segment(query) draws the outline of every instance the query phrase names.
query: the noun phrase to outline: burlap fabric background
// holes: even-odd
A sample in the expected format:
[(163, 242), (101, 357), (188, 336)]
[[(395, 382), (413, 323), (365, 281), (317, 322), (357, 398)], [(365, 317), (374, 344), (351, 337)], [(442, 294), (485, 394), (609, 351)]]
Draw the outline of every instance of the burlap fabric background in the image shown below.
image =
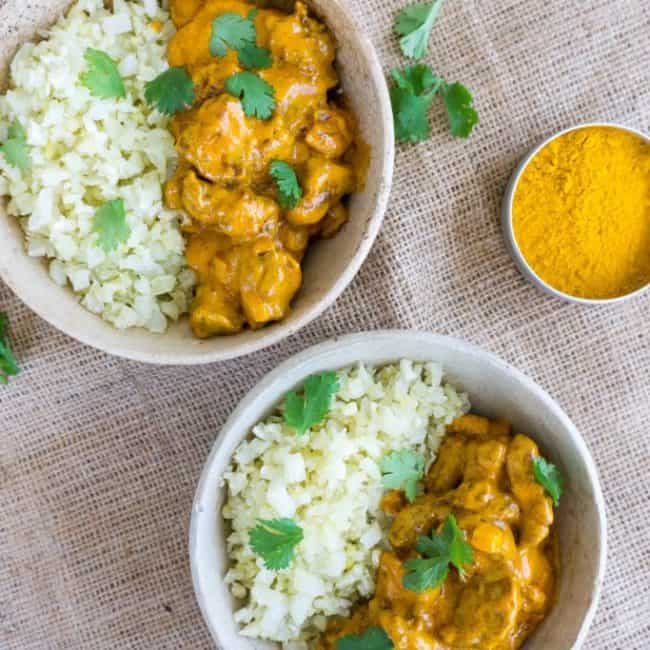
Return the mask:
[[(650, 348), (648, 316), (650, 295), (612, 308), (585, 308), (561, 303), (540, 293), (519, 276), (505, 249), (498, 226), (499, 203), (510, 171), (529, 147), (551, 132), (580, 121), (612, 119), (648, 130), (650, 123), (650, 8), (646, 0), (454, 0), (447, 3), (435, 31), (428, 61), (442, 74), (462, 81), (475, 91), (482, 125), (467, 143), (448, 138), (442, 114), (434, 114), (434, 137), (425, 144), (398, 148), (393, 193), (381, 235), (357, 279), (336, 304), (315, 323), (285, 343), (244, 359), (200, 368), (150, 367), (110, 357), (75, 342), (43, 323), (0, 283), (0, 308), (10, 313), (14, 345), (23, 367), (23, 374), (0, 392), (0, 648), (209, 648), (210, 640), (194, 601), (187, 558), (188, 523), (193, 493), (200, 469), (223, 421), (241, 397), (261, 376), (294, 352), (336, 334), (382, 327), (419, 328), (459, 336), (494, 351), (536, 379), (559, 400), (584, 434), (599, 466), (609, 513), (609, 565), (600, 607), (586, 646), (599, 649), (650, 648), (650, 435)], [(390, 29), (401, 0), (356, 0), (354, 10), (374, 41), (386, 70), (403, 62)]]

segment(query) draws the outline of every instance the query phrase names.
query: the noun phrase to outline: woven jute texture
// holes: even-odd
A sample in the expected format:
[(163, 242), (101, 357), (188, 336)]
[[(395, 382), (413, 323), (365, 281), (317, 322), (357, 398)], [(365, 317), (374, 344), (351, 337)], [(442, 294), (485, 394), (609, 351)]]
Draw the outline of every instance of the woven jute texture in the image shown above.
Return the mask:
[[(0, 282), (0, 308), (10, 314), (14, 346), (24, 371), (8, 388), (0, 388), (0, 648), (210, 648), (210, 639), (194, 601), (188, 565), (187, 538), (192, 498), (201, 467), (224, 420), (243, 395), (268, 371), (293, 353), (336, 334), (383, 327), (424, 329), (460, 337), (493, 351), (531, 376), (559, 400), (585, 437), (599, 467), (608, 508), (609, 552), (605, 589), (585, 647), (602, 650), (650, 648), (650, 378), (649, 295), (612, 308), (584, 308), (550, 299), (521, 278), (505, 249), (498, 223), (499, 204), (509, 175), (518, 160), (538, 140), (568, 125), (591, 120), (614, 120), (646, 130), (650, 127), (650, 8), (646, 0), (453, 0), (444, 5), (427, 61), (450, 80), (460, 79), (475, 92), (482, 125), (466, 143), (449, 138), (441, 111), (433, 113), (434, 135), (426, 144), (398, 147), (393, 193), (381, 234), (358, 277), (331, 309), (301, 333), (269, 350), (226, 363), (195, 368), (151, 367), (113, 358), (69, 339), (38, 319)], [(356, 0), (353, 9), (375, 44), (386, 70), (404, 63), (390, 30), (400, 0)]]

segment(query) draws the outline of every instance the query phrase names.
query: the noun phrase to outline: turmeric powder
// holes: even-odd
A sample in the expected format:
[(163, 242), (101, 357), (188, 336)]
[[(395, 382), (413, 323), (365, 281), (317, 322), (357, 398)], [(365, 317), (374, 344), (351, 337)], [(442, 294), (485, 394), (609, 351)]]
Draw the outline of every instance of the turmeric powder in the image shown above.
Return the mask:
[(513, 225), (516, 242), (530, 267), (550, 286), (569, 295), (590, 299), (607, 299), (622, 296), (650, 283), (650, 144), (634, 133), (615, 127), (596, 126), (583, 128), (569, 132), (553, 140), (534, 156), (525, 169), (516, 188), (513, 205)]

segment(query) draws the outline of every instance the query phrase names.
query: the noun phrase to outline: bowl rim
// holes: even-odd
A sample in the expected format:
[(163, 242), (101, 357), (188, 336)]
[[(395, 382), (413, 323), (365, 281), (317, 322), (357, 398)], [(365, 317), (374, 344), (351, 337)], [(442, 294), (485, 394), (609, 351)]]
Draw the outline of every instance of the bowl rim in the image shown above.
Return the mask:
[(315, 362), (319, 369), (335, 369), (356, 362), (348, 359), (343, 366), (329, 361), (331, 354), (344, 349), (351, 353), (372, 340), (372, 346), (392, 350), (391, 345), (399, 340), (416, 339), (424, 347), (443, 346), (474, 358), (509, 375), (537, 396), (547, 409), (557, 416), (582, 458), (593, 492), (593, 498), (598, 520), (597, 534), (600, 545), (590, 599), (571, 650), (579, 650), (586, 638), (596, 612), (605, 576), (607, 557), (607, 536), (606, 507), (597, 468), (587, 444), (575, 425), (556, 400), (529, 376), (491, 352), (458, 338), (421, 330), (386, 329), (354, 333), (335, 337), (312, 346), (288, 358), (265, 375), (248, 391), (223, 424), (213, 443), (200, 475), (192, 505), (188, 550), (193, 589), (204, 621), (217, 647), (222, 647), (218, 622), (210, 617), (206, 596), (202, 590), (200, 549), (206, 527), (215, 520), (216, 513), (206, 512), (202, 504), (207, 494), (222, 482), (223, 472), (216, 474), (213, 468), (220, 459), (222, 449), (230, 448), (229, 460), (239, 443), (249, 435), (250, 429), (246, 427), (235, 440), (230, 433), (253, 405), (261, 401), (265, 412), (270, 410), (278, 401), (269, 399), (276, 383), (297, 370), (303, 379), (316, 369), (312, 367)]
[[(11, 272), (11, 267), (0, 262), (0, 278), (24, 305), (60, 332), (88, 346), (121, 358), (158, 365), (200, 365), (239, 358), (269, 347), (296, 333), (314, 320), (335, 303), (357, 274), (368, 255), (380, 230), (389, 200), (394, 170), (395, 142), (392, 112), (386, 79), (376, 50), (369, 37), (346, 4), (340, 0), (330, 0), (329, 4), (334, 5), (344, 17), (357, 44), (356, 50), (365, 63), (366, 71), (378, 96), (378, 127), (384, 131), (382, 154), (378, 167), (382, 177), (378, 183), (371, 210), (350, 261), (329, 289), (305, 307), (291, 320), (285, 319), (271, 323), (254, 338), (247, 338), (235, 345), (212, 349), (204, 341), (188, 339), (181, 351), (156, 349), (140, 350), (137, 341), (130, 341), (125, 333), (84, 308), (77, 298), (77, 306), (89, 315), (103, 332), (88, 328), (63, 310), (44, 306), (27, 279)], [(165, 337), (166, 333), (160, 334), (149, 332), (142, 328), (132, 328), (126, 332), (133, 332), (145, 337)], [(43, 290), (56, 285), (45, 269), (42, 284)], [(0, 219), (17, 221), (0, 208)], [(21, 254), (26, 256), (24, 234), (21, 227)], [(75, 296), (68, 285), (63, 289)]]
[(561, 130), (547, 137), (528, 151), (516, 166), (509, 179), (502, 202), (501, 213), (501, 223), (503, 234), (509, 252), (523, 276), (540, 289), (550, 295), (570, 303), (595, 306), (617, 304), (640, 296), (650, 288), (650, 281), (643, 286), (631, 292), (613, 298), (593, 299), (575, 296), (558, 290), (541, 278), (529, 264), (522, 253), (514, 233), (512, 209), (516, 190), (519, 182), (527, 166), (540, 151), (554, 140), (568, 133), (585, 128), (596, 127), (605, 127), (619, 129), (635, 135), (650, 144), (650, 136), (636, 128), (619, 123), (606, 121), (594, 121), (581, 123)]

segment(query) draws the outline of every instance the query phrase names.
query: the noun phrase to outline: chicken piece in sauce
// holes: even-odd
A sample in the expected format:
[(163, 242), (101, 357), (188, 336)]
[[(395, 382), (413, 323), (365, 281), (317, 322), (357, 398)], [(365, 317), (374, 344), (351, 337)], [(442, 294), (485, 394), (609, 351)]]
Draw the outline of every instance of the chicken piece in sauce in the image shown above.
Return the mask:
[[(551, 499), (532, 474), (532, 458), (539, 455), (537, 445), (524, 434), (511, 435), (510, 424), (503, 420), (491, 421), (475, 415), (459, 417), (450, 427), (434, 463), (424, 479), (424, 493), (410, 505), (399, 491), (388, 492), (382, 499), (382, 508), (394, 518), (389, 537), (393, 550), (381, 553), (375, 595), (371, 600), (356, 607), (349, 618), (332, 618), (317, 646), (318, 650), (336, 650), (336, 640), (351, 634), (360, 634), (370, 626), (380, 626), (390, 637), (396, 650), (517, 650), (545, 617), (553, 603), (559, 565)], [(465, 576), (452, 569), (441, 586), (418, 593), (403, 587), (404, 561), (418, 555), (415, 546), (418, 537), (440, 529), (450, 513), (454, 514), (473, 552), (474, 562), (465, 566)]]
[[(171, 127), (179, 157), (179, 166), (165, 188), (167, 206), (186, 211), (187, 262), (197, 276), (197, 292), (189, 313), (193, 333), (201, 338), (239, 332), (247, 326), (256, 329), (284, 317), (302, 283), (301, 262), (313, 237), (333, 237), (348, 219), (347, 197), (362, 185), (367, 163), (367, 149), (358, 136), (355, 119), (338, 90), (339, 80), (334, 65), (337, 44), (325, 25), (309, 15), (305, 4), (297, 2), (293, 13), (259, 8), (254, 18), (258, 46), (270, 50), (272, 66), (254, 72), (273, 87), (276, 106), (268, 121), (246, 116), (239, 100), (224, 91), (225, 79), (243, 69), (233, 48), (220, 58), (210, 55), (209, 44), (214, 18), (230, 11), (246, 18), (256, 5), (242, 0), (170, 0), (171, 16), (179, 30), (169, 44), (168, 57), (171, 66), (185, 66), (195, 83), (196, 102), (190, 110), (175, 115)], [(269, 169), (272, 160), (281, 160), (293, 166), (303, 191), (302, 199), (291, 209), (281, 208)]]

